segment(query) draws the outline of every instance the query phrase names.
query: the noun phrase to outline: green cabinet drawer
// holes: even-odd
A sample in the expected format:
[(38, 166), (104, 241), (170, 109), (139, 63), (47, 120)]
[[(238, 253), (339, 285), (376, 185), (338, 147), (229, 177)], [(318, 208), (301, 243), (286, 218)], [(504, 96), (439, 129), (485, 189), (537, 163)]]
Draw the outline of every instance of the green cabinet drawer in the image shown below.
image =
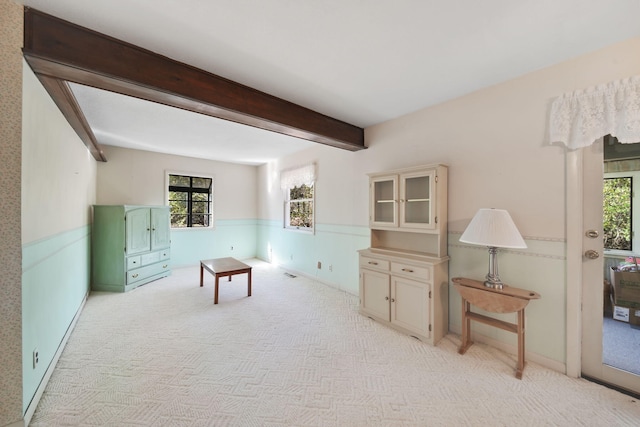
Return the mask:
[(141, 261), (141, 257), (139, 256), (135, 256), (131, 257), (127, 257), (127, 270), (130, 270), (138, 268), (142, 266)]
[(129, 285), (152, 277), (169, 271), (169, 264), (168, 259), (164, 261), (146, 266), (133, 270), (127, 272), (127, 285)]
[(158, 250), (157, 252), (153, 252), (146, 254), (141, 255), (141, 266), (144, 266), (155, 263), (160, 261), (160, 256), (161, 254)]

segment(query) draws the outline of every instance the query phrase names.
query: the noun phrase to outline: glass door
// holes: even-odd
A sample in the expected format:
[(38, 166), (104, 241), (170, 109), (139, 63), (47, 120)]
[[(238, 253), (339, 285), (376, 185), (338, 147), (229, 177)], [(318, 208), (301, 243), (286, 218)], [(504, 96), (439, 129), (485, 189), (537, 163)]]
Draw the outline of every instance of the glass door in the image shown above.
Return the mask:
[(400, 227), (423, 228), (431, 229), (435, 228), (435, 222), (432, 216), (433, 198), (434, 196), (433, 185), (435, 178), (435, 171), (424, 173), (424, 172), (400, 175)]
[(393, 176), (380, 177), (372, 180), (371, 195), (370, 199), (372, 204), (370, 212), (370, 218), (371, 226), (398, 227), (397, 206), (397, 176)]
[(616, 306), (608, 307), (612, 299), (606, 281), (612, 277), (605, 271), (603, 259), (604, 248), (603, 237), (603, 147), (601, 142), (582, 149), (583, 218), (582, 267), (582, 330), (581, 367), (582, 375), (636, 393), (640, 393), (640, 360), (635, 350), (640, 343), (640, 330), (634, 327), (629, 310), (626, 317), (615, 315)]

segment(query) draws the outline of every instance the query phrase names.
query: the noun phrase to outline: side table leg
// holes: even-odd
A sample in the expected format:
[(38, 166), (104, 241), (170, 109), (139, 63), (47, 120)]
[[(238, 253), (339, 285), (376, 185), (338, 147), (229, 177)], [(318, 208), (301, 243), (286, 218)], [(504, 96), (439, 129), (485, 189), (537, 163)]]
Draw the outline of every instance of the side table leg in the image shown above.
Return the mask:
[(470, 309), (470, 303), (463, 298), (462, 301), (462, 341), (458, 353), (462, 355), (465, 354), (468, 349), (472, 344), (470, 337), (470, 325), (471, 319), (467, 318), (467, 314)]
[(200, 267), (200, 287), (203, 287), (203, 266), (201, 262)]
[(248, 271), (248, 296), (250, 297), (252, 294), (252, 272), (250, 268)]
[(518, 339), (518, 359), (515, 377), (521, 380), (525, 363), (525, 347), (524, 324), (525, 318), (524, 313), (524, 309), (518, 311), (517, 317), (518, 317), (517, 331)]

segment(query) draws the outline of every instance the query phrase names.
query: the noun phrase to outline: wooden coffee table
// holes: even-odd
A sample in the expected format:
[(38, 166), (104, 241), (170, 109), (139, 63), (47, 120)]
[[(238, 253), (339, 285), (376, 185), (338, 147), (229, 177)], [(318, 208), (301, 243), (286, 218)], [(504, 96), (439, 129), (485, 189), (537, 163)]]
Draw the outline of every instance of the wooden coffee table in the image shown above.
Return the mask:
[(252, 267), (241, 262), (231, 257), (224, 258), (220, 258), (200, 261), (200, 287), (203, 287), (204, 275), (204, 271), (205, 269), (215, 276), (214, 304), (218, 304), (218, 300), (219, 278), (228, 276), (230, 282), (233, 275), (248, 273), (248, 296), (251, 296)]

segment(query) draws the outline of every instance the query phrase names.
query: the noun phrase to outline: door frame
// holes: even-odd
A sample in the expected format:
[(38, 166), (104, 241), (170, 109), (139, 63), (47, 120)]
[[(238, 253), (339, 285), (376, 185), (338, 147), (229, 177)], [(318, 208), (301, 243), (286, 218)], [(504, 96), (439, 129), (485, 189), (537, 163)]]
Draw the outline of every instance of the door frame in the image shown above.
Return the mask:
[(581, 377), (581, 356), (582, 314), (581, 310), (582, 302), (582, 241), (583, 219), (582, 209), (583, 203), (583, 149), (566, 151), (566, 254), (566, 353), (565, 370), (566, 375), (576, 378)]

